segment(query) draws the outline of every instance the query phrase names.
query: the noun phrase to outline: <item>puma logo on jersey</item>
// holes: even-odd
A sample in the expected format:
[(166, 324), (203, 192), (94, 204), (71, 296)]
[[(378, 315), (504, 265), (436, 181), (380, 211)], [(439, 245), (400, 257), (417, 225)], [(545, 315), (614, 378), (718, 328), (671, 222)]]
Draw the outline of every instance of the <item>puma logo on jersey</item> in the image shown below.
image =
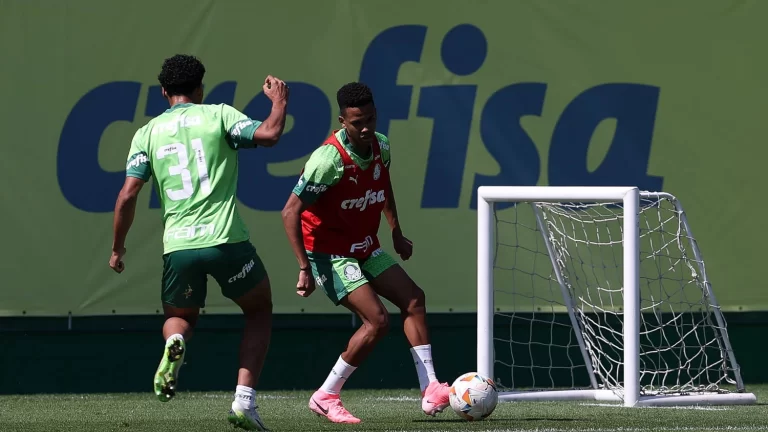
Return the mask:
[(346, 200), (341, 203), (342, 209), (348, 210), (355, 209), (359, 209), (359, 211), (363, 211), (370, 205), (382, 202), (384, 202), (386, 198), (385, 196), (384, 189), (377, 192), (369, 189), (364, 197), (353, 199)]
[(355, 182), (353, 183), (358, 184), (358, 180), (357, 176), (353, 177), (351, 176), (350, 175), (349, 180)]

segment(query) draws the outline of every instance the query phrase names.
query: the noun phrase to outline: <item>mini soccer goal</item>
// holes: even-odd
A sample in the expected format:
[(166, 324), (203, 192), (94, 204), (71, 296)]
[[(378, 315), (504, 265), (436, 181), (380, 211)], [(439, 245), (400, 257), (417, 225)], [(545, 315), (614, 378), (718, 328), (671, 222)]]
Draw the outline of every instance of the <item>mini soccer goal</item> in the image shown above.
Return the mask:
[(587, 400), (622, 403), (626, 406), (722, 404), (755, 404), (756, 395), (746, 392), (736, 358), (729, 340), (726, 324), (706, 273), (705, 264), (680, 202), (672, 194), (640, 191), (633, 187), (483, 187), (478, 188), (478, 333), (477, 372), (497, 380), (501, 400)]

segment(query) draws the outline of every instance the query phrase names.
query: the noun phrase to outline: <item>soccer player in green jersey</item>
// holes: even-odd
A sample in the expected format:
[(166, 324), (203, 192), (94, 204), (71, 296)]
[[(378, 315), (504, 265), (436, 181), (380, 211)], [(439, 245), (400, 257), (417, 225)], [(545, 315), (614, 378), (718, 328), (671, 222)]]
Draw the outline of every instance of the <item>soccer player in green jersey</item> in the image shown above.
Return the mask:
[(379, 246), (378, 231), (382, 212), (389, 223), (395, 252), (404, 260), (410, 259), (414, 244), (403, 235), (389, 176), (391, 147), (388, 138), (376, 131), (376, 110), (371, 90), (363, 83), (350, 83), (337, 90), (341, 126), (312, 154), (282, 213), (285, 228), (300, 268), (296, 292), (306, 298), (319, 285), (335, 305), (342, 305), (361, 318), (362, 325), (353, 335), (323, 384), (310, 398), (309, 407), (315, 413), (337, 423), (359, 423), (360, 419), (351, 414), (341, 403), (340, 392), (344, 383), (373, 349), (388, 329), (388, 313), (380, 297), (389, 301), (400, 310), (404, 328), (416, 369), (422, 396), (421, 408), (425, 414), (433, 416), (449, 406), (449, 385), (438, 381), (434, 369), (426, 319), (425, 293), (393, 258)]
[(206, 298), (208, 274), (221, 286), (223, 295), (233, 300), (243, 311), (246, 322), (240, 348), (237, 387), (229, 415), (230, 422), (246, 430), (266, 430), (256, 410), (254, 388), (261, 372), (271, 336), (272, 305), (270, 282), (263, 264), (250, 241), (248, 229), (240, 218), (236, 204), (236, 190), (238, 174), (238, 149), (275, 146), (284, 130), (289, 89), (284, 82), (269, 75), (265, 80), (263, 91), (272, 102), (271, 114), (264, 121), (254, 120), (226, 104), (202, 104), (205, 67), (196, 57), (185, 55), (177, 55), (165, 60), (158, 78), (170, 108), (139, 129), (133, 137), (127, 162), (125, 183), (117, 198), (114, 214), (114, 236), (109, 266), (119, 273), (124, 270), (125, 240), (134, 217), (137, 198), (143, 186), (153, 175), (161, 202), (163, 222), (164, 263), (161, 287), (161, 299), (166, 320), (162, 330), (166, 342), (162, 359), (154, 378), (154, 391), (160, 401), (168, 401), (175, 395), (179, 372), (184, 360), (186, 348)]

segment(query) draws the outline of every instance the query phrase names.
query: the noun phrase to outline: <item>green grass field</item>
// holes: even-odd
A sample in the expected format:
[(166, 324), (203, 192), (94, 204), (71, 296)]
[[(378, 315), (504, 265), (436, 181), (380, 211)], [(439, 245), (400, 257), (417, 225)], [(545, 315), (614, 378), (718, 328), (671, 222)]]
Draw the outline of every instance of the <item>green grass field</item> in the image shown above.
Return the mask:
[[(364, 422), (358, 425), (334, 425), (310, 412), (306, 405), (311, 392), (266, 392), (258, 394), (261, 415), (267, 425), (273, 431), (513, 431), (519, 432), (536, 431), (677, 431), (747, 431), (768, 430), (768, 404), (734, 407), (654, 408), (624, 408), (584, 402), (552, 403), (500, 403), (493, 415), (484, 421), (471, 423), (461, 420), (450, 410), (433, 419), (420, 412), (417, 390), (388, 391), (360, 391), (350, 390), (343, 393), (345, 405)], [(226, 419), (232, 393), (182, 393), (167, 404), (160, 403), (150, 394), (114, 394), (7, 396), (0, 397), (0, 432), (18, 431), (31, 432), (41, 431), (82, 432), (86, 431), (153, 432), (196, 432), (233, 431)], [(758, 402), (768, 399), (768, 385), (748, 387), (758, 395)]]

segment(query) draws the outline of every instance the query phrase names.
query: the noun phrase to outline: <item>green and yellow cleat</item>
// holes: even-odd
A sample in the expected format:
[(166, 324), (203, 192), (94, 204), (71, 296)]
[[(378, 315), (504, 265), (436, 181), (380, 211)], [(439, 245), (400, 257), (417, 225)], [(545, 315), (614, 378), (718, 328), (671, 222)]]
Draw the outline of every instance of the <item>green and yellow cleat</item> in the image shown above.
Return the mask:
[(234, 401), (228, 415), (228, 421), (236, 427), (234, 428), (240, 428), (249, 431), (268, 431), (260, 417), (255, 407), (248, 409), (243, 408), (237, 401)]
[(166, 343), (162, 359), (154, 377), (154, 390), (156, 395), (161, 402), (165, 402), (169, 401), (175, 396), (178, 374), (183, 362), (185, 354), (185, 342), (181, 339), (169, 339)]

